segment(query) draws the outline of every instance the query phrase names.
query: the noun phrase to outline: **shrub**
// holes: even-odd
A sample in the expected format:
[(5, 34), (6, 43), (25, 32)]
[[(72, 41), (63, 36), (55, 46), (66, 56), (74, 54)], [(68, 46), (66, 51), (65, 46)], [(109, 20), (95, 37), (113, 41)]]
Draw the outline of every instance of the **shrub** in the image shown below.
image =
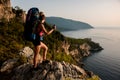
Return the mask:
[(63, 52), (55, 54), (54, 60), (62, 62), (61, 61), (69, 62), (70, 63), (74, 63), (75, 65), (75, 62), (73, 58), (72, 59), (71, 55), (67, 55), (66, 53), (61, 53)]

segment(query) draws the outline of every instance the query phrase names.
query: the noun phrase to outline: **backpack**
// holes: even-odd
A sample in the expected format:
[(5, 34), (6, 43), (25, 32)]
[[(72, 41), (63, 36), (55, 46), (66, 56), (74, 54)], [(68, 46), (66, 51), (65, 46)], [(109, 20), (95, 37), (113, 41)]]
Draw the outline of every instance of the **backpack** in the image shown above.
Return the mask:
[(23, 36), (24, 34), (24, 39), (28, 41), (32, 41), (35, 40), (35, 30), (38, 25), (39, 21), (39, 9), (34, 7), (35, 8), (30, 8), (27, 13), (26, 18), (25, 26), (24, 27), (24, 31)]

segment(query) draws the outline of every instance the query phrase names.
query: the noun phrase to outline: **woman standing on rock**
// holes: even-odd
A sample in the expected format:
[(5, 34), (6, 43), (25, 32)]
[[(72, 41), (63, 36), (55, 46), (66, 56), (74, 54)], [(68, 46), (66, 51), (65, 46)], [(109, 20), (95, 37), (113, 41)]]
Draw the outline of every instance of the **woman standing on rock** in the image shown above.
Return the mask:
[(49, 31), (47, 31), (44, 25), (45, 20), (45, 16), (43, 12), (40, 12), (40, 19), (39, 17), (40, 21), (39, 24), (35, 31), (36, 31), (36, 38), (33, 43), (35, 45), (35, 49), (34, 53), (35, 51), (34, 57), (34, 61), (33, 59), (34, 66), (33, 66), (36, 70), (38, 62), (38, 58), (40, 54), (39, 55), (40, 49), (43, 49), (43, 62), (47, 61), (46, 60), (46, 56), (48, 49), (48, 47), (42, 42), (43, 40), (43, 35), (45, 34), (49, 35), (50, 34), (55, 30), (56, 30), (56, 26), (54, 25), (52, 29)]

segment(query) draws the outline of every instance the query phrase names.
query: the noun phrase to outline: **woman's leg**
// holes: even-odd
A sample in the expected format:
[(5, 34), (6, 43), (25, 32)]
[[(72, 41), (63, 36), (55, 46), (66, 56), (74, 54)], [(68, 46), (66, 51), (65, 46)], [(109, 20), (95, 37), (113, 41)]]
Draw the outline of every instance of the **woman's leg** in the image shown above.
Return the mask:
[(47, 50), (48, 52), (48, 48), (42, 41), (41, 43), (41, 47), (43, 50), (43, 61), (46, 60)]
[(35, 46), (34, 55), (34, 59), (33, 64), (34, 62), (34, 68), (36, 68), (37, 67), (39, 54), (41, 47), (41, 45), (37, 45), (39, 46)]

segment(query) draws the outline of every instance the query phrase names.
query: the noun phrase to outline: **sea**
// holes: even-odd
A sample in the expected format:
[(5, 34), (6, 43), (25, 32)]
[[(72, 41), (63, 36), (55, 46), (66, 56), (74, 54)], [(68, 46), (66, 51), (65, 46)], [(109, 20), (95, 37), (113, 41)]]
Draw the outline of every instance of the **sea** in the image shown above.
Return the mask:
[(92, 54), (88, 57), (83, 60), (84, 64), (85, 64), (84, 68), (90, 71), (92, 71), (96, 74), (100, 76), (99, 77), (103, 80), (120, 80), (120, 27), (95, 27), (97, 28), (90, 29), (86, 29), (70, 31), (66, 31), (60, 32), (65, 36), (75, 38), (77, 39), (82, 38), (82, 39), (85, 38), (91, 38), (92, 40), (93, 41), (100, 44), (104, 49), (104, 50)]

